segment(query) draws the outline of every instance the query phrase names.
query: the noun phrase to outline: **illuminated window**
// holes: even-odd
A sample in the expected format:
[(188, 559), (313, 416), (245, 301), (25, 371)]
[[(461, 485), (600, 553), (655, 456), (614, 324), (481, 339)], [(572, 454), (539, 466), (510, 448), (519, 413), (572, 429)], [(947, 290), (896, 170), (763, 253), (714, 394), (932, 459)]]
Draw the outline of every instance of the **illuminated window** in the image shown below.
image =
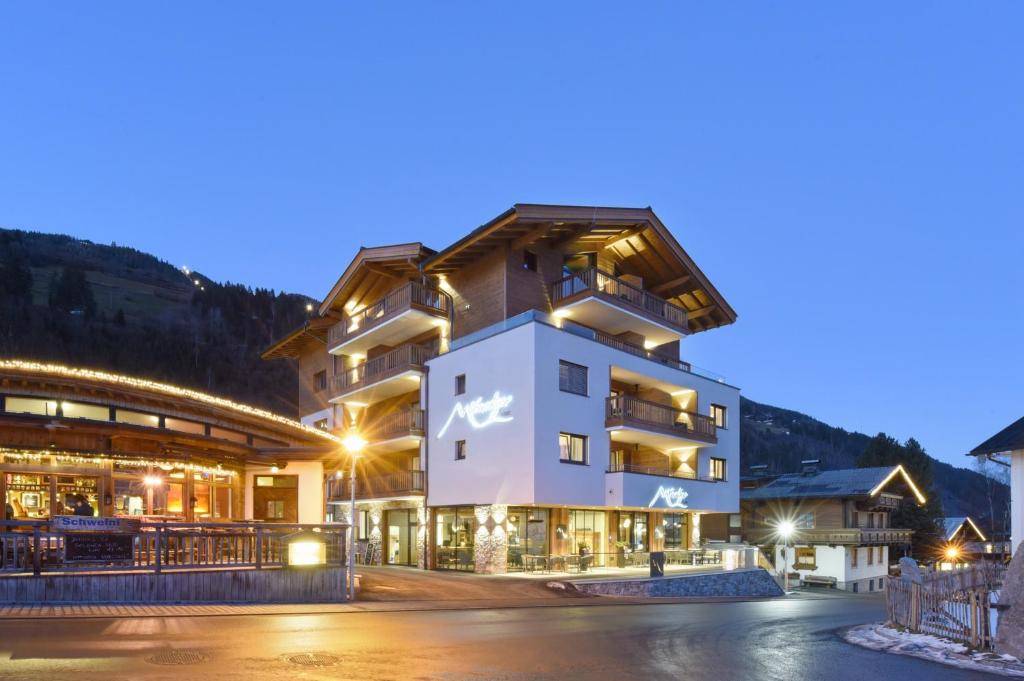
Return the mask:
[(460, 374), (455, 377), (455, 395), (460, 395), (465, 394), (466, 390), (466, 374)]
[(6, 397), (4, 401), (5, 411), (11, 413), (22, 413), (49, 416), (55, 416), (57, 413), (57, 402), (51, 400), (30, 398), (14, 397)]
[(465, 440), (457, 440), (455, 443), (455, 460), (463, 460), (466, 458), (467, 448)]
[(585, 436), (568, 433), (559, 433), (560, 460), (564, 463), (570, 463), (583, 465), (587, 464), (587, 437)]
[(266, 510), (265, 519), (283, 519), (285, 511), (285, 502), (282, 500), (268, 500), (266, 503)]
[(726, 407), (715, 404), (710, 404), (710, 414), (717, 428), (727, 428), (726, 411)]
[(851, 547), (850, 551), (851, 555), (851, 568), (858, 568), (858, 559), (859, 547)]
[(523, 269), (531, 271), (537, 271), (538, 266), (537, 263), (537, 254), (528, 250), (523, 252)]
[(74, 418), (104, 421), (109, 421), (109, 407), (92, 404), (65, 401), (61, 403), (62, 415), (67, 418)]
[(870, 545), (867, 549), (867, 565), (874, 565), (874, 552)]
[(587, 367), (562, 360), (559, 361), (559, 388), (561, 391), (586, 396), (588, 393), (588, 371)]
[(815, 514), (812, 512), (799, 513), (794, 520), (794, 528), (799, 529), (813, 529), (815, 526)]
[(313, 427), (326, 431), (329, 430), (329, 422), (328, 418), (324, 418), (313, 421)]
[(135, 425), (154, 427), (158, 427), (159, 423), (159, 417), (155, 415), (129, 410), (117, 408), (116, 411), (116, 421), (120, 423), (125, 423)]
[(813, 547), (796, 547), (796, 554), (794, 566), (797, 569), (815, 570), (817, 568), (816, 561), (816, 549)]
[(726, 459), (712, 457), (710, 460), (710, 476), (712, 480), (718, 481), (722, 481), (726, 480)]

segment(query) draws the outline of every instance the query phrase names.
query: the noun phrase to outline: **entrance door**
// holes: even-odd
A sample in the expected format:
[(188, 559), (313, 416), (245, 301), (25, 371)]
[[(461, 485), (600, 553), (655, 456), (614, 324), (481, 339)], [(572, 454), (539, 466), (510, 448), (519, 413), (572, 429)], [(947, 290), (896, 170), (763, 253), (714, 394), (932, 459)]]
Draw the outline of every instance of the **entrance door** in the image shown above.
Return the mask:
[(418, 550), (416, 538), (418, 527), (416, 510), (401, 509), (386, 511), (387, 543), (387, 564), (415, 566), (418, 561)]

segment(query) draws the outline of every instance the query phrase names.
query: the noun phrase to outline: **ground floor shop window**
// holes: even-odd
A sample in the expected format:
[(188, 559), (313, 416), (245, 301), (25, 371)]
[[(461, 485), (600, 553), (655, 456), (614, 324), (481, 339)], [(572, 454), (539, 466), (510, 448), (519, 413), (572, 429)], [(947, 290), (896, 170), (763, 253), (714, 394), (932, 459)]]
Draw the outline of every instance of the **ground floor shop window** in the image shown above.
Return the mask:
[(607, 533), (606, 513), (602, 511), (570, 510), (568, 514), (568, 525), (566, 529), (566, 533), (569, 543), (570, 553), (578, 555), (582, 552), (594, 554), (595, 558), (593, 565), (605, 565)]
[(619, 524), (618, 541), (625, 544), (630, 551), (637, 552), (645, 552), (649, 550), (647, 537), (648, 525), (647, 513), (639, 512), (619, 512)]
[(664, 547), (667, 549), (674, 549), (685, 548), (686, 542), (686, 533), (687, 519), (686, 514), (665, 514), (662, 521), (662, 525), (664, 538)]
[(6, 478), (6, 515), (9, 519), (24, 520), (31, 520), (49, 517), (51, 504), (50, 475), (27, 473), (7, 473)]
[(435, 542), (436, 568), (470, 571), (475, 569), (474, 557), (475, 515), (473, 506), (438, 508), (435, 512)]
[(418, 558), (417, 536), (419, 525), (416, 509), (398, 509), (385, 511), (385, 522), (387, 530), (387, 560), (388, 564), (412, 566), (417, 564)]
[(521, 570), (525, 568), (530, 556), (547, 556), (549, 552), (548, 541), (549, 513), (547, 509), (520, 508), (511, 507), (508, 514), (507, 565), (508, 570)]

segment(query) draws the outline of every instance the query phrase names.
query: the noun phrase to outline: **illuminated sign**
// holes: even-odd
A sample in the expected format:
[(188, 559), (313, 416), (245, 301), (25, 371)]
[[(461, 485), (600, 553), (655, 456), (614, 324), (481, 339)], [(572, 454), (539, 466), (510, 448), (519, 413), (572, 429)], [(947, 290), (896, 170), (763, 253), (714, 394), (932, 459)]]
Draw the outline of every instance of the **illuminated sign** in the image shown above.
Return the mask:
[(513, 417), (508, 412), (508, 407), (514, 399), (512, 395), (502, 395), (499, 391), (495, 391), (491, 398), (486, 400), (480, 396), (468, 403), (457, 402), (444, 425), (438, 433), (437, 437), (441, 438), (445, 433), (456, 417), (464, 419), (475, 429), (481, 429), (493, 424), (512, 421)]
[(688, 493), (685, 489), (677, 487), (669, 487), (659, 486), (657, 491), (649, 503), (648, 507), (655, 507), (659, 500), (663, 501), (665, 506), (669, 508), (677, 508), (684, 509), (688, 507), (685, 501), (688, 497)]

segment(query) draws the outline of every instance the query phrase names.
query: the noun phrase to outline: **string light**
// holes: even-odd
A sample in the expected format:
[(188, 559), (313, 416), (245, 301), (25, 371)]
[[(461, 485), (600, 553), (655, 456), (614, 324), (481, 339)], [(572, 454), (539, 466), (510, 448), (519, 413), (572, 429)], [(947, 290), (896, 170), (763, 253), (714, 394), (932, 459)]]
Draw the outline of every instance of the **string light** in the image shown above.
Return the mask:
[(100, 371), (22, 360), (0, 360), (0, 371), (18, 371), (57, 376), (67, 378), (100, 382), (127, 388), (145, 390), (164, 394), (172, 397), (189, 399), (269, 421), (298, 430), (307, 434), (337, 443), (339, 439), (333, 434), (268, 411), (194, 390), (159, 382)]
[(34, 463), (42, 463), (48, 460), (52, 464), (77, 464), (88, 463), (96, 465), (111, 462), (136, 468), (159, 468), (166, 471), (177, 470), (214, 475), (237, 475), (235, 471), (217, 466), (213, 467), (187, 462), (164, 460), (155, 460), (108, 454), (87, 455), (61, 450), (31, 450), (0, 447), (0, 459), (9, 458), (25, 460)]

